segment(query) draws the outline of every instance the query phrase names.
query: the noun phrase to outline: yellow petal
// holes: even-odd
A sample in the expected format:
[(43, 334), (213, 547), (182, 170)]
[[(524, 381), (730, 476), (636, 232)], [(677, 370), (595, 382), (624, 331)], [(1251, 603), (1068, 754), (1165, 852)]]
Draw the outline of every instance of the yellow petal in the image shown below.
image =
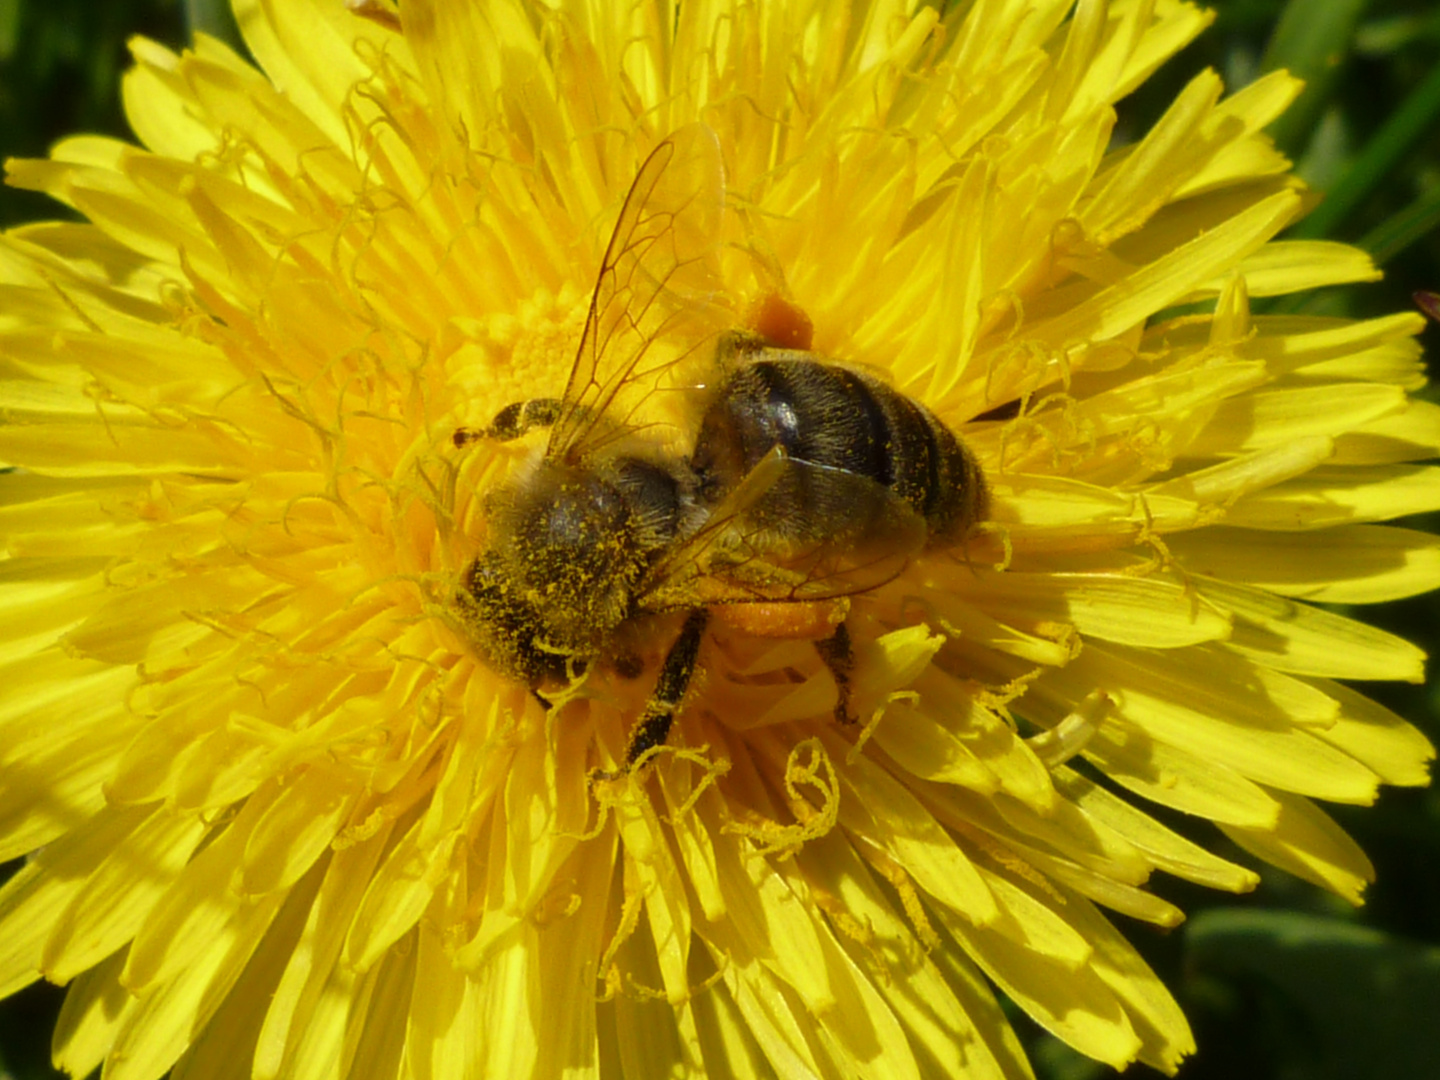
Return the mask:
[(1348, 432), (1404, 411), (1407, 399), (1400, 387), (1358, 384), (1349, 387), (1339, 401), (1332, 388), (1266, 391), (1233, 399), (1220, 407), (1194, 441), (1185, 448), (1185, 455), (1202, 457), (1245, 453), (1284, 444), (1293, 440)]
[(1117, 575), (990, 573), (977, 571), (973, 580), (964, 582), (963, 593), (969, 601), (989, 610), (1002, 611), (1024, 623), (1042, 624), (1071, 623), (1081, 634), (1124, 644), (1168, 648), (1226, 639), (1231, 625), (1224, 612), (1205, 601), (1187, 604), (1182, 599), (1184, 588), (1166, 581)]
[[(1038, 685), (1081, 698), (1080, 689), (1100, 688), (1112, 697), (1115, 716), (1146, 731), (1152, 738), (1231, 768), (1259, 783), (1337, 801), (1367, 803), (1373, 799), (1377, 781), (1375, 775), (1293, 722), (1291, 714), (1254, 685), (1263, 670), (1213, 649), (1196, 648), (1191, 665), (1161, 665), (1145, 654), (1115, 646), (1093, 646), (1068, 668), (1047, 674)], [(1326, 725), (1339, 710), (1321, 695), (1312, 695), (1308, 707), (1311, 721)]]
[(1328, 603), (1370, 603), (1402, 598), (1430, 590), (1440, 584), (1440, 541), (1429, 534), (1390, 526), (1358, 525), (1338, 527), (1327, 532), (1323, 545), (1300, 533), (1215, 527), (1169, 537), (1166, 544), (1187, 570), (1213, 578), (1222, 568), (1225, 577), (1282, 595)]
[(1063, 766), (1057, 773), (1057, 784), (1086, 814), (1121, 834), (1157, 867), (1175, 875), (1213, 887), (1235, 892), (1249, 891), (1259, 884), (1259, 877), (1251, 871), (1219, 858), (1161, 825), (1142, 811), (1100, 786)]
[(1386, 708), (1341, 684), (1317, 680), (1316, 685), (1341, 706), (1341, 712), (1335, 723), (1320, 733), (1319, 737), (1343, 750), (1372, 770), (1386, 783), (1413, 786), (1426, 784), (1430, 778), (1429, 762), (1435, 757), (1435, 748), (1421, 731)]
[(1390, 466), (1349, 467), (1342, 470), (1319, 466), (1302, 477), (1289, 479), (1266, 490), (1244, 496), (1227, 512), (1227, 523), (1252, 528), (1289, 530), (1312, 529), (1379, 520), (1440, 509), (1440, 470), (1432, 466), (1396, 465)]
[(1200, 594), (1235, 616), (1235, 630), (1226, 645), (1232, 649), (1275, 671), (1353, 679), (1391, 679), (1422, 682), (1425, 653), (1408, 642), (1378, 629), (1311, 606), (1272, 596), (1258, 589), (1202, 579), (1197, 583)]
[[(129, 941), (149, 915), (154, 904), (173, 883), (207, 830), (200, 818), (175, 814), (160, 806), (134, 828), (124, 849), (112, 852), (89, 876), (82, 890), (74, 896), (59, 915), (47, 939), (42, 964), (49, 979), (64, 984)], [(136, 878), (135, 865), (145, 866), (145, 876)]]
[(118, 975), (126, 959), (122, 951), (103, 960), (77, 977), (69, 986), (57, 1023), (53, 1043), (53, 1059), (56, 1066), (76, 1075), (87, 1075), (97, 1068), (113, 1046), (117, 1030), (128, 1021), (137, 1007), (137, 1000), (127, 994), (119, 982)]
[(1268, 830), (1252, 830), (1222, 825), (1223, 829), (1243, 848), (1298, 876), (1327, 888), (1354, 904), (1360, 904), (1365, 886), (1374, 879), (1374, 870), (1367, 857), (1333, 820), (1305, 797), (1276, 791), (1283, 810), (1276, 826)]

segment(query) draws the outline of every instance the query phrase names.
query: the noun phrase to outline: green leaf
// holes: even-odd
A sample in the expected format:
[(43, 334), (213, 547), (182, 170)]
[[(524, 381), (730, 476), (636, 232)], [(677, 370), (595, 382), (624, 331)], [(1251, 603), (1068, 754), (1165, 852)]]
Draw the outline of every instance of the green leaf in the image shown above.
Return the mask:
[[(1359, 241), (1359, 245), (1371, 254), (1377, 265), (1383, 265), (1412, 244), (1422, 239), (1440, 227), (1440, 186), (1427, 191), (1403, 210), (1393, 215), (1370, 231)], [(1440, 286), (1440, 281), (1429, 283)]]
[(18, 33), (21, 16), (21, 0), (0, 0), (0, 60), (7, 60), (14, 54), (18, 39)]
[(1289, 0), (1267, 47), (1261, 65), (1264, 72), (1285, 68), (1306, 82), (1306, 88), (1300, 97), (1269, 129), (1278, 146), (1293, 156), (1299, 153), (1319, 117), (1330, 100), (1348, 55), (1354, 31), (1370, 0)]
[(1200, 985), (1220, 983), (1259, 985), (1271, 995), (1268, 1023), (1289, 1030), (1265, 1032), (1267, 1044), (1303, 1047), (1307, 1076), (1322, 1080), (1364, 1077), (1368, 1080), (1403, 1080), (1440, 1075), (1440, 1043), (1434, 1036), (1435, 1008), (1440, 999), (1440, 950), (1344, 921), (1290, 912), (1231, 908), (1212, 909), (1193, 918), (1186, 932), (1187, 965)]
[(192, 35), (201, 32), (224, 41), (243, 54), (244, 49), (229, 0), (185, 0), (186, 26)]
[(1294, 229), (1293, 236), (1305, 238), (1330, 237), (1348, 214), (1372, 192), (1389, 179), (1398, 162), (1424, 134), (1432, 130), (1440, 113), (1440, 64), (1437, 64), (1363, 148), (1343, 177), (1327, 194), (1321, 205)]

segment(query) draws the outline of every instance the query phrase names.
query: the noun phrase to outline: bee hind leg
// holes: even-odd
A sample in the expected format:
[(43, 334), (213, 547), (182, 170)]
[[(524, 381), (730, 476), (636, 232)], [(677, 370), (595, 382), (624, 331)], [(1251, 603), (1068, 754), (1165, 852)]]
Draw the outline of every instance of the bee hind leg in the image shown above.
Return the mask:
[(546, 398), (536, 398), (507, 405), (498, 412), (489, 425), (483, 428), (457, 428), (453, 435), (454, 444), (459, 448), (480, 440), (503, 442), (512, 441), (522, 437), (534, 428), (551, 426), (559, 419), (562, 405), (560, 399)]
[(829, 637), (814, 642), (816, 651), (834, 679), (839, 694), (834, 712), (835, 719), (842, 724), (851, 725), (858, 722), (850, 708), (851, 690), (851, 677), (855, 661), (851, 639), (846, 622), (842, 621)]

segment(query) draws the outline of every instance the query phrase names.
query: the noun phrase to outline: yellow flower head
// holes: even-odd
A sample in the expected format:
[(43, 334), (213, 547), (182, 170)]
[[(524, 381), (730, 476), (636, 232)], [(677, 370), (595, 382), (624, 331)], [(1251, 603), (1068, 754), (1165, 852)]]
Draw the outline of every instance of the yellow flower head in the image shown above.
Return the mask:
[[(1207, 15), (1177, 0), (976, 0), (946, 16), (913, 0), (591, 4), (521, 0), (235, 0), (258, 70), (205, 37), (183, 57), (138, 40), (124, 98), (141, 147), (77, 137), (8, 174), (75, 207), (87, 223), (38, 223), (0, 237), (1, 536), (0, 855), (32, 857), (0, 894), (0, 992), (43, 978), (70, 984), (55, 1056), (75, 1076), (105, 1063), (107, 1080), (368, 1077), (1019, 1077), (1029, 1072), (991, 986), (1085, 1055), (1172, 1071), (1194, 1043), (1176, 1005), (1101, 909), (1172, 927), (1182, 913), (1144, 888), (1153, 870), (1239, 892), (1258, 879), (1150, 818), (1149, 803), (1211, 820), (1247, 851), (1357, 901), (1370, 873), (1365, 857), (1310, 799), (1367, 804), (1382, 783), (1424, 784), (1431, 748), (1412, 727), (1334, 679), (1421, 679), (1420, 650), (1316, 605), (1387, 600), (1440, 585), (1440, 542), (1378, 521), (1439, 507), (1440, 409), (1406, 397), (1422, 383), (1414, 314), (1363, 322), (1252, 314), (1249, 299), (1376, 276), (1363, 254), (1340, 245), (1272, 240), (1303, 211), (1304, 194), (1262, 131), (1297, 92), (1282, 73), (1226, 98), (1214, 73), (1201, 73), (1139, 142), (1113, 147), (1114, 105), (1205, 26)], [(738, 368), (735, 330), (771, 349), (792, 344), (926, 407), (962, 439), (980, 472), (966, 506), (983, 519), (951, 543), (891, 544), (868, 577), (849, 550), (802, 530), (796, 553), (739, 526), (801, 467), (778, 455), (709, 502), (682, 484), (684, 513), (734, 527), (689, 522), (657, 535), (663, 585), (605, 596), (580, 589), (592, 544), (523, 587), (506, 574), (554, 537), (513, 527), (541, 457), (593, 473), (628, 445), (682, 475), (698, 429), (690, 401)], [(653, 714), (687, 611), (711, 612), (670, 729), (636, 750), (636, 720)], [(564, 590), (605, 628), (557, 642), (532, 617)], [(529, 401), (540, 432), (491, 426), (507, 405)], [(476, 615), (483, 585), (513, 607)], [(829, 508), (842, 525), (865, 497)]]

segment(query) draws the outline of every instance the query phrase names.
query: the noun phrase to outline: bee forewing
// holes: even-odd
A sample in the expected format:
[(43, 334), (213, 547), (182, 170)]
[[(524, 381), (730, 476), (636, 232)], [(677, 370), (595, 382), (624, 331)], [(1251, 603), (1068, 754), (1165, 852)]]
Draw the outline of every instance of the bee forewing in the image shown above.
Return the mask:
[(779, 446), (764, 457), (713, 511), (702, 527), (671, 551), (655, 569), (640, 601), (643, 609), (664, 610), (710, 603), (807, 601), (853, 595), (875, 589), (895, 578), (927, 543), (925, 518), (885, 486), (858, 474), (787, 457)]
[(724, 225), (725, 179), (718, 141), (713, 131), (699, 123), (684, 127), (661, 142), (641, 166), (625, 200), (602, 262), (579, 348), (563, 400), (561, 417), (552, 429), (546, 456), (576, 462), (610, 439), (619, 438), (637, 423), (637, 412), (671, 367), (712, 343), (711, 335), (726, 320), (719, 260)]
[(776, 446), (737, 484), (709, 514), (699, 528), (671, 548), (651, 570), (649, 584), (640, 597), (641, 607), (651, 610), (663, 610), (690, 605), (692, 592), (707, 574), (707, 567), (725, 551), (733, 550), (739, 534), (739, 526), (749, 508), (759, 502), (784, 475), (790, 462), (782, 447)]

